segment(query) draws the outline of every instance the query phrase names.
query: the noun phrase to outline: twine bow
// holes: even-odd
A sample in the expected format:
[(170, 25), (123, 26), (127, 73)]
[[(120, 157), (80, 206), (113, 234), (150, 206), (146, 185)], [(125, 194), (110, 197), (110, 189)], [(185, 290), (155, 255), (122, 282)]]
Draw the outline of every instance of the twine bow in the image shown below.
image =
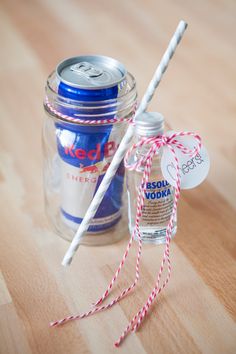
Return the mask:
[[(140, 276), (140, 262), (142, 251), (142, 241), (140, 231), (140, 219), (141, 219), (147, 182), (149, 181), (154, 156), (159, 152), (160, 148), (167, 147), (173, 155), (176, 172), (175, 186), (174, 191), (174, 199), (172, 213), (166, 231), (166, 243), (160, 268), (157, 276), (155, 285), (142, 308), (138, 311), (129, 323), (115, 344), (117, 348), (130, 332), (138, 329), (158, 294), (164, 289), (168, 282), (171, 274), (170, 247), (171, 235), (180, 195), (180, 186), (181, 180), (179, 162), (175, 149), (179, 149), (184, 154), (194, 157), (198, 154), (201, 148), (201, 140), (200, 136), (192, 132), (179, 132), (169, 135), (165, 135), (149, 138), (143, 137), (127, 151), (125, 158), (125, 167), (130, 170), (137, 170), (142, 166), (144, 166), (141, 182), (138, 190), (137, 209), (135, 220), (135, 226), (130, 239), (120, 263), (113, 277), (106, 290), (97, 302), (93, 304), (90, 310), (82, 314), (70, 316), (58, 321), (52, 322), (50, 326), (57, 326), (72, 320), (81, 319), (89, 316), (95, 313), (108, 309), (114, 305), (127, 295), (136, 285)], [(138, 238), (138, 248), (136, 262), (136, 270), (134, 282), (127, 288), (122, 291), (121, 294), (114, 299), (109, 303), (105, 305), (101, 305), (108, 296), (112, 289), (124, 265), (135, 236)], [(130, 158), (134, 153), (136, 149), (145, 145), (150, 147), (140, 160), (130, 163)], [(184, 136), (192, 136), (196, 142), (196, 146), (192, 149), (185, 146), (175, 138)], [(164, 269), (167, 264), (167, 276), (160, 285)]]

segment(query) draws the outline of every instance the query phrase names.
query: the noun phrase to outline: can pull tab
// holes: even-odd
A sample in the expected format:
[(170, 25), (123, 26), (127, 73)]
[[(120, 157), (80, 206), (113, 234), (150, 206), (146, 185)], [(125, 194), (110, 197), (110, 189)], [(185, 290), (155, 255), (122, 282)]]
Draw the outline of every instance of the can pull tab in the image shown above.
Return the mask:
[(103, 70), (97, 67), (92, 65), (91, 63), (85, 62), (81, 62), (71, 66), (70, 69), (71, 70), (81, 75), (83, 75), (89, 78), (87, 79), (101, 76), (103, 74)]

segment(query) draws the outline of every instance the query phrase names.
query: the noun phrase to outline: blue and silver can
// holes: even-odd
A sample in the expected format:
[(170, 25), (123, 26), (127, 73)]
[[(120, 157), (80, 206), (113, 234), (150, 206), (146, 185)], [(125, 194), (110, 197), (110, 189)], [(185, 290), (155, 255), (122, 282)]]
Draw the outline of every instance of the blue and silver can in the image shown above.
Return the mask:
[[(46, 89), (49, 105), (45, 104), (46, 112), (53, 116), (54, 122), (56, 148), (56, 155), (53, 160), (54, 168), (57, 172), (53, 179), (58, 183), (60, 205), (58, 205), (60, 218), (65, 227), (69, 228), (72, 232), (77, 230), (107, 170), (127, 126), (127, 122), (134, 112), (136, 97), (135, 83), (133, 78), (121, 63), (111, 58), (102, 56), (80, 56), (65, 60), (59, 64), (54, 75), (54, 86), (51, 84), (51, 89), (57, 90), (56, 95), (51, 95), (48, 84)], [(103, 233), (117, 224), (121, 217), (122, 198), (124, 174), (123, 162), (121, 163), (88, 230), (91, 233)], [(113, 242), (114, 240), (99, 242), (100, 236), (96, 236), (96, 242), (90, 236), (89, 243), (94, 244)], [(53, 106), (54, 110), (49, 109)]]

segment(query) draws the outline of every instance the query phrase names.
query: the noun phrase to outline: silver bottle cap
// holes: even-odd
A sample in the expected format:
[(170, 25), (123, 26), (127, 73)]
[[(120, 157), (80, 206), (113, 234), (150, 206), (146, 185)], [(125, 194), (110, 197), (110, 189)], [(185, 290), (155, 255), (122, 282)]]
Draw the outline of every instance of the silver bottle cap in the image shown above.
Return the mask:
[(59, 80), (70, 86), (83, 89), (102, 89), (112, 87), (119, 84), (126, 76), (127, 72), (123, 64), (112, 58), (104, 56), (94, 55), (89, 55), (87, 56), (82, 56), (74, 57), (67, 59), (63, 61), (57, 66), (56, 73)]
[(161, 135), (164, 133), (164, 118), (161, 113), (155, 112), (146, 112), (137, 116), (135, 120), (135, 130), (137, 135), (145, 137), (150, 137), (154, 136)]

